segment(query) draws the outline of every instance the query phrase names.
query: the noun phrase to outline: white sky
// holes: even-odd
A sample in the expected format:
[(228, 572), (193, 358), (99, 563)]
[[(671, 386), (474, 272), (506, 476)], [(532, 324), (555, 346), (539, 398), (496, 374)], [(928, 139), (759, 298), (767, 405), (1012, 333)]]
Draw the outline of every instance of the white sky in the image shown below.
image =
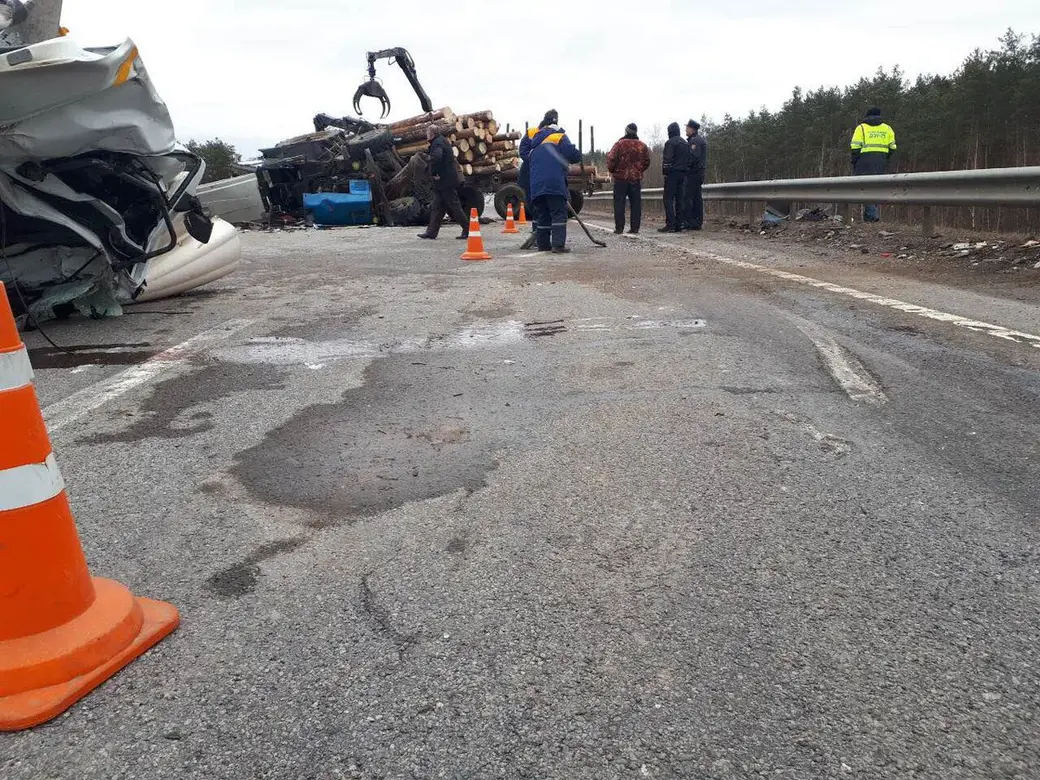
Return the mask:
[[(821, 0), (746, 0), (701, 8), (691, 0), (579, 0), (546, 4), (440, 0), (64, 0), (63, 23), (82, 45), (105, 45), (133, 37), (158, 90), (170, 107), (181, 140), (222, 137), (248, 156), (256, 149), (311, 130), (314, 113), (352, 114), (351, 97), (365, 75), (365, 52), (402, 45), (412, 53), (421, 81), (437, 107), (447, 105), (459, 113), (491, 108), (502, 125), (537, 121), (549, 106), (559, 110), (562, 125), (576, 136), (579, 117), (597, 129), (597, 148), (611, 144), (629, 121), (637, 121), (645, 138), (653, 125), (702, 116), (742, 115), (763, 105), (776, 110), (795, 86), (848, 85), (878, 69), (898, 64), (911, 78), (919, 73), (952, 72), (973, 48), (992, 48), (1008, 26), (1021, 33), (1040, 33), (1039, 0), (872, 0), (868, 3)], [(376, 67), (393, 104), (392, 119), (419, 113), (418, 101), (399, 70), (383, 62)], [(365, 103), (366, 114), (378, 119), (377, 104)], [(859, 9), (870, 5), (869, 20)]]

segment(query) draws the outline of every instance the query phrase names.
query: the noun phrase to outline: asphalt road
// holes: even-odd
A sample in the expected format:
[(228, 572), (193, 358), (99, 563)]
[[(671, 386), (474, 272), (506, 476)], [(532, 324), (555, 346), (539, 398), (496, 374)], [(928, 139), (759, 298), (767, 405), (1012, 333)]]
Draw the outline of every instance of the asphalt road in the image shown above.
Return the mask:
[(1040, 423), (1040, 309), (1035, 296), (886, 274), (724, 236), (618, 239), (598, 250), (572, 229), (575, 253), (564, 258), (524, 253), (489, 225), (490, 263), (462, 264), (454, 240), (420, 243), (406, 229), (244, 234), (246, 263), (237, 275), (191, 296), (134, 307), (123, 320), (55, 322), (46, 330), (73, 358), (28, 333), (39, 389), (92, 571), (179, 606), (184, 622), (176, 633), (54, 723), (0, 738), (0, 776), (5, 780), (107, 778), (936, 778), (1040, 778)]

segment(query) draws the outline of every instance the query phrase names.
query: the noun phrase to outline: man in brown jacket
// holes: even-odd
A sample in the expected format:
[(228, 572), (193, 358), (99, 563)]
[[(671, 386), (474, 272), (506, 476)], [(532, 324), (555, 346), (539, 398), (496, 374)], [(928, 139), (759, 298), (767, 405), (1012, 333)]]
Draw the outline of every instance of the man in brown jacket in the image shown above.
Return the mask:
[(651, 163), (649, 149), (638, 137), (636, 123), (631, 123), (626, 127), (625, 136), (616, 143), (607, 155), (607, 168), (613, 178), (614, 186), (615, 233), (620, 234), (624, 231), (626, 199), (631, 202), (631, 234), (638, 234), (640, 230), (642, 213), (641, 190), (643, 177)]

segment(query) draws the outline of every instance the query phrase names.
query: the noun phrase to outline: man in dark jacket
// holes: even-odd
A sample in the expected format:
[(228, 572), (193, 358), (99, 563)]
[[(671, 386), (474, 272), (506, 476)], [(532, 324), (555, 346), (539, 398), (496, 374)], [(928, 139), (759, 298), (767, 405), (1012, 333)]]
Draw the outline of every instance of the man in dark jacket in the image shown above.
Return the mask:
[(530, 192), (537, 220), (537, 241), (539, 251), (551, 251), (555, 253), (563, 253), (572, 251), (566, 245), (568, 209), (570, 195), (567, 183), (568, 164), (581, 162), (581, 154), (557, 123), (558, 117), (556, 110), (550, 110), (545, 116), (541, 128), (532, 140), (528, 161), (531, 179)]
[(685, 181), (685, 209), (684, 228), (688, 230), (701, 230), (703, 225), (704, 211), (702, 189), (706, 174), (707, 144), (703, 136), (699, 134), (700, 124), (691, 118), (687, 124), (686, 129), (687, 141), (690, 151), (690, 160), (688, 172)]
[(429, 167), (433, 180), (434, 198), (431, 206), (429, 226), (425, 232), (417, 235), (422, 239), (437, 239), (446, 211), (462, 228), (462, 233), (457, 238), (461, 240), (468, 238), (468, 219), (463, 210), (458, 193), (460, 181), (450, 143), (433, 126), (427, 132), (427, 137), (430, 142), (429, 151)]
[(613, 145), (607, 156), (607, 167), (614, 181), (614, 199), (615, 233), (620, 234), (624, 231), (626, 198), (631, 205), (631, 224), (630, 233), (638, 235), (641, 224), (641, 194), (642, 180), (651, 163), (648, 147), (638, 137), (636, 123), (630, 123), (625, 130), (625, 136)]
[[(895, 133), (891, 126), (882, 121), (880, 108), (869, 108), (863, 122), (855, 129), (851, 143), (851, 161), (855, 175), (880, 175), (885, 173), (889, 162), (897, 150)], [(869, 204), (864, 206), (863, 219), (867, 222), (877, 222), (881, 219), (878, 205)]]
[(680, 137), (680, 125), (674, 122), (668, 126), (668, 138), (663, 151), (663, 170), (665, 182), (664, 193), (664, 204), (666, 219), (666, 226), (659, 229), (659, 232), (680, 232), (682, 228), (684, 201), (684, 181), (689, 168), (690, 150), (686, 141)]

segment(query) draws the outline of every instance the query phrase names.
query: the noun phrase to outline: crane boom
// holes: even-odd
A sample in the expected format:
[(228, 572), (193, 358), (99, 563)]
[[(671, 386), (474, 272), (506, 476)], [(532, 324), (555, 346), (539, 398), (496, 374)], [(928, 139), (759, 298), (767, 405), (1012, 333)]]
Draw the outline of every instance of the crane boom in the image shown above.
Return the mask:
[(380, 100), (383, 108), (383, 118), (390, 113), (390, 100), (382, 86), (376, 79), (376, 72), (375, 63), (382, 59), (392, 60), (399, 66), (418, 97), (423, 112), (429, 112), (433, 110), (432, 101), (419, 81), (414, 61), (406, 49), (398, 47), (372, 52), (368, 52), (366, 56), (368, 63), (368, 80), (359, 87), (354, 96), (354, 107), (357, 113), (361, 115), (360, 101), (361, 97), (374, 97)]

